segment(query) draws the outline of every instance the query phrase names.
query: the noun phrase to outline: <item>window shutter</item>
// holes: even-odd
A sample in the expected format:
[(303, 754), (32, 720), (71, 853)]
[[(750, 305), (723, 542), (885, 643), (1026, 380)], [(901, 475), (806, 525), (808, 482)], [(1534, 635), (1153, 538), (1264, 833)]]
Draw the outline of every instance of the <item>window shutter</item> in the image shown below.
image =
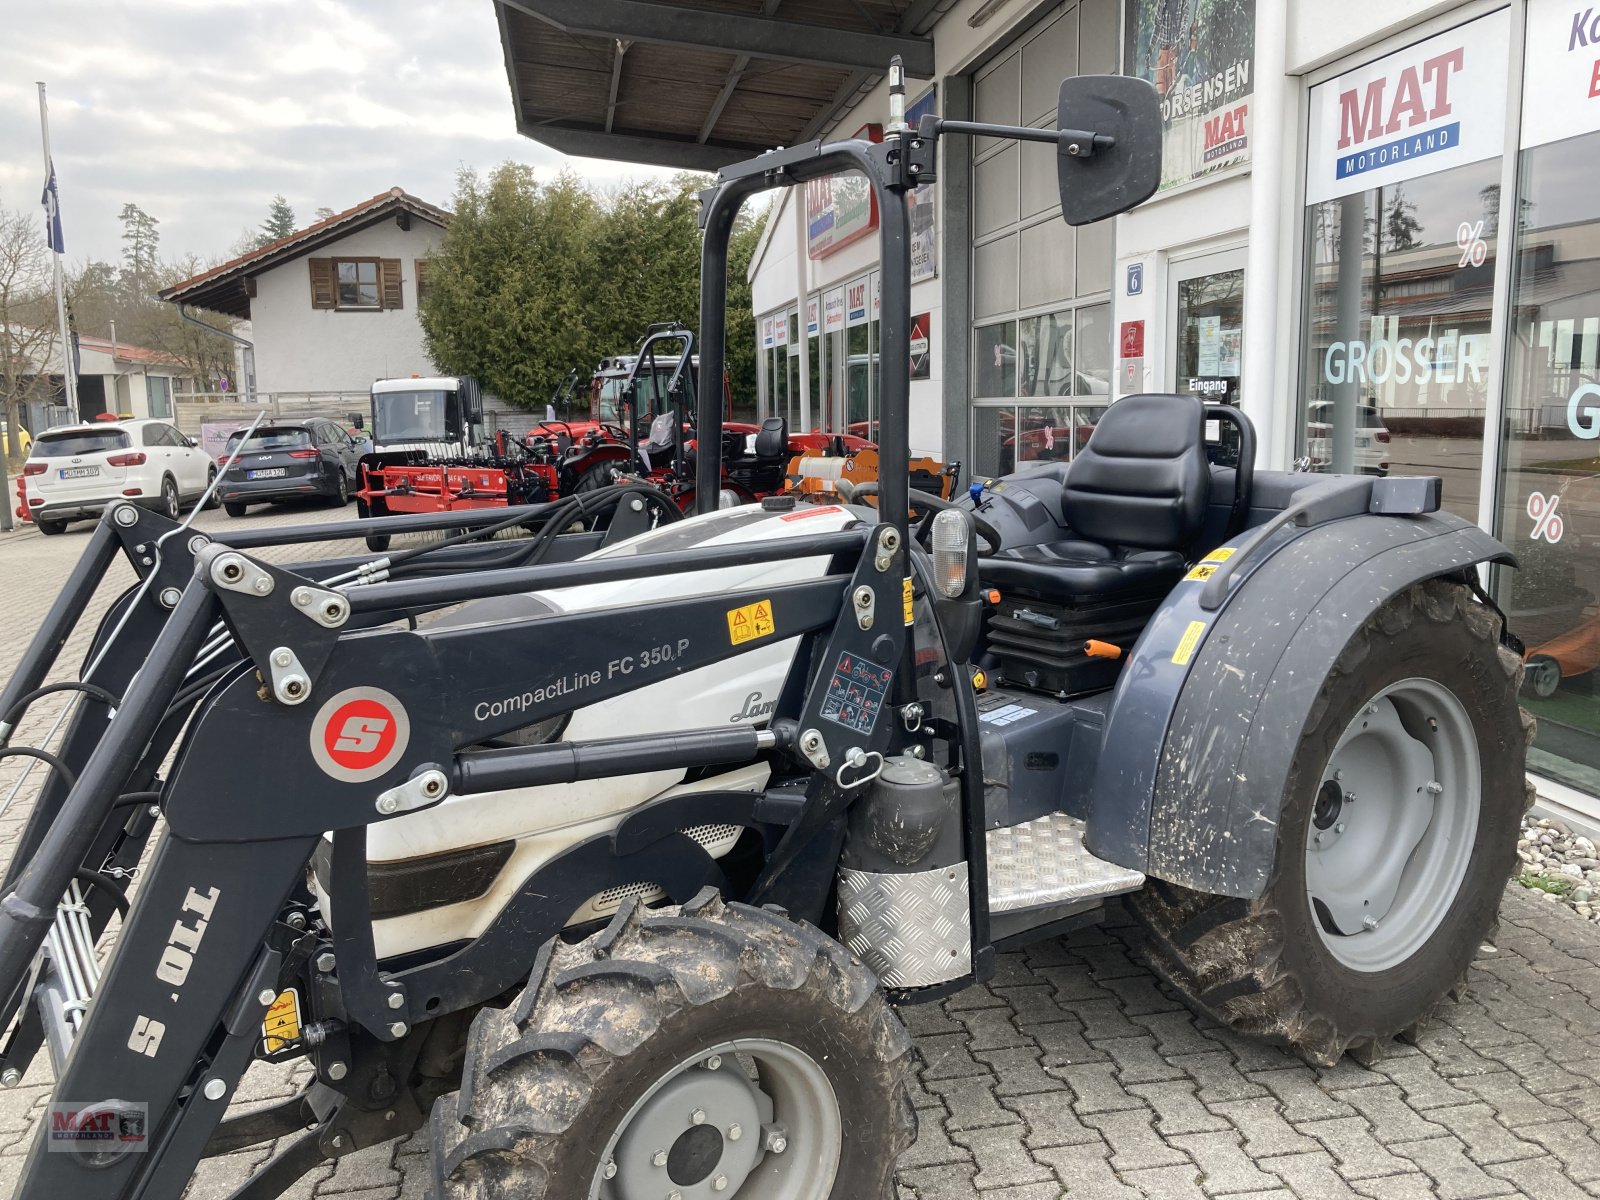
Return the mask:
[(324, 258), (313, 258), (309, 260), (311, 293), (311, 304), (314, 309), (331, 309), (336, 307), (336, 295), (333, 260)]
[(423, 302), (428, 284), (428, 262), (424, 259), (416, 259), (414, 263), (414, 275), (416, 282), (416, 300), (419, 305)]
[(381, 306), (386, 310), (403, 308), (401, 259), (381, 259), (379, 263), (379, 274), (381, 301)]

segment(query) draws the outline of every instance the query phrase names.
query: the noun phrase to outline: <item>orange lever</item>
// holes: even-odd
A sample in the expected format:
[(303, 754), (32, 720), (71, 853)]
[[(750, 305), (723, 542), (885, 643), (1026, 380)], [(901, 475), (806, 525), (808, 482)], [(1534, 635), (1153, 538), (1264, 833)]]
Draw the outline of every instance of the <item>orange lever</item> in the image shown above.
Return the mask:
[(1087, 656), (1094, 658), (1120, 659), (1123, 654), (1122, 647), (1106, 642), (1090, 638), (1085, 644), (1084, 649)]

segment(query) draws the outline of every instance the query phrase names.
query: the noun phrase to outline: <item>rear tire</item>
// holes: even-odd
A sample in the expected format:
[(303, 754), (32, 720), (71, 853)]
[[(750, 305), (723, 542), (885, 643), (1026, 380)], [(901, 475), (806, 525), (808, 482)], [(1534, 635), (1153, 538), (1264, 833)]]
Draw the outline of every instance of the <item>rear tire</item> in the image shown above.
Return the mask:
[(748, 1200), (877, 1200), (890, 1195), (894, 1162), (915, 1136), (915, 1117), (908, 1090), (912, 1042), (870, 973), (826, 935), (774, 912), (724, 902), (709, 888), (679, 911), (650, 911), (629, 899), (606, 930), (574, 946), (553, 938), (540, 952), (527, 990), (512, 1009), (485, 1009), (473, 1020), (460, 1092), (436, 1103), (431, 1121), (434, 1200), (565, 1200), (596, 1196), (715, 1192)]
[(42, 534), (46, 536), (56, 536), (64, 533), (69, 525), (65, 519), (55, 519), (39, 517), (35, 517), (34, 522)]
[(391, 535), (381, 535), (366, 535), (365, 542), (368, 550), (375, 553), (383, 553), (389, 549), (392, 539)]
[(221, 504), (220, 493), (213, 488), (218, 475), (214, 469), (208, 473), (206, 500), (204, 506), (206, 510), (214, 510)]
[[(1458, 983), (1495, 924), (1502, 891), (1515, 863), (1520, 819), (1533, 797), (1523, 772), (1533, 720), (1516, 705), (1523, 664), (1499, 643), (1499, 620), (1462, 586), (1434, 579), (1411, 587), (1380, 607), (1347, 644), (1325, 682), (1290, 769), (1273, 873), (1262, 896), (1255, 900), (1210, 896), (1156, 880), (1130, 900), (1148, 932), (1148, 952), (1155, 970), (1198, 1007), (1234, 1030), (1286, 1044), (1316, 1065), (1333, 1065), (1347, 1050), (1363, 1062), (1377, 1059), (1395, 1035), (1414, 1031), (1433, 1006)], [(1360, 834), (1356, 821), (1379, 819), (1382, 834), (1405, 826), (1418, 804), (1428, 804), (1414, 850), (1394, 876), (1398, 889), (1380, 915), (1398, 914), (1394, 923), (1347, 916), (1342, 924), (1314, 893), (1333, 895), (1327, 848), (1316, 840), (1335, 831), (1343, 803), (1354, 804), (1336, 828), (1340, 837)], [(1399, 732), (1351, 759), (1352, 739), (1367, 736), (1368, 721)], [(1346, 912), (1360, 912), (1372, 880), (1360, 879), (1335, 898)], [(1392, 760), (1388, 794), (1367, 771)], [(1434, 783), (1414, 787), (1409, 769), (1446, 782), (1433, 800)], [(1428, 716), (1427, 695), (1453, 696), (1458, 708), (1441, 697), (1437, 716)], [(1360, 787), (1363, 796), (1340, 801), (1341, 786)], [(1381, 852), (1371, 866), (1371, 879), (1384, 877)], [(1450, 730), (1458, 726), (1465, 751), (1455, 752)], [(1355, 768), (1334, 783), (1333, 772), (1342, 761)]]
[(335, 468), (335, 481), (333, 489), (329, 496), (330, 503), (337, 507), (343, 508), (347, 506), (349, 501), (349, 493), (348, 484), (342, 468)]
[(158, 512), (175, 522), (181, 518), (181, 505), (179, 493), (176, 483), (169, 475), (163, 478), (160, 495)]
[(231, 518), (241, 518), (246, 515), (248, 506), (246, 504), (237, 502), (224, 502), (223, 507), (227, 516)]

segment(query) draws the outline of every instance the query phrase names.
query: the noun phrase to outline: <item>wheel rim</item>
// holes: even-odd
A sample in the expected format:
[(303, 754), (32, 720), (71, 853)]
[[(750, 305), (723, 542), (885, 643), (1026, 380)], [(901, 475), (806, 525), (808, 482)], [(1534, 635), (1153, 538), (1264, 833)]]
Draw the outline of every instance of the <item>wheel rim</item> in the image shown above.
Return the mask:
[(680, 1200), (825, 1200), (832, 1192), (842, 1148), (842, 1123), (837, 1098), (825, 1072), (808, 1054), (789, 1044), (766, 1038), (718, 1044), (684, 1060), (660, 1077), (628, 1111), (605, 1146), (599, 1171), (589, 1190), (590, 1200), (659, 1200), (676, 1194)]
[(1319, 786), (1306, 836), (1306, 890), (1323, 944), (1342, 965), (1365, 973), (1384, 971), (1405, 962), (1430, 939), (1455, 901), (1472, 855), (1481, 803), (1481, 768), (1475, 731), (1465, 707), (1449, 689), (1431, 679), (1407, 678), (1384, 688), (1363, 705), (1338, 739)]
[(343, 473), (341, 470), (337, 476), (337, 495), (338, 501), (342, 504), (347, 503), (348, 499), (348, 490), (346, 481)]
[(176, 520), (180, 514), (178, 497), (175, 485), (168, 479), (163, 485), (162, 493), (165, 513), (170, 518)]

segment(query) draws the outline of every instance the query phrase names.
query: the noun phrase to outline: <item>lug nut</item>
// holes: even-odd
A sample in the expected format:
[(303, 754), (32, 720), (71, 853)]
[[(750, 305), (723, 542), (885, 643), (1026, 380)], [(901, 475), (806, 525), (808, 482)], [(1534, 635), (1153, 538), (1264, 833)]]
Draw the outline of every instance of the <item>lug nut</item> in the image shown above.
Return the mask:
[(668, 1159), (668, 1155), (666, 1150), (658, 1150), (652, 1157), (652, 1164), (658, 1168), (666, 1166)]
[(1426, 786), (1427, 792), (1433, 795), (1441, 795), (1444, 789), (1442, 784), (1437, 781), (1430, 781)]
[(708, 1058), (705, 1064), (706, 1068), (710, 1070), (718, 1070), (722, 1064), (722, 1057), (718, 1054), (714, 1054)]
[(617, 1167), (614, 1161), (608, 1161), (603, 1168), (603, 1177), (608, 1180), (614, 1178), (617, 1173)]
[(1379, 925), (1378, 919), (1370, 915), (1363, 918), (1363, 928), (1368, 931), (1373, 931), (1377, 929)]
[(703, 1109), (696, 1108), (690, 1115), (690, 1120), (693, 1125), (700, 1125), (705, 1123), (706, 1119), (706, 1115)]
[(1335, 825), (1335, 832), (1341, 834), (1345, 831), (1346, 825), (1342, 822)]
[(728, 1180), (725, 1175), (719, 1174), (714, 1179), (712, 1185), (714, 1190), (719, 1192), (725, 1190), (728, 1186)]
[(726, 1136), (729, 1141), (738, 1141), (742, 1136), (742, 1127), (737, 1123), (729, 1126)]

